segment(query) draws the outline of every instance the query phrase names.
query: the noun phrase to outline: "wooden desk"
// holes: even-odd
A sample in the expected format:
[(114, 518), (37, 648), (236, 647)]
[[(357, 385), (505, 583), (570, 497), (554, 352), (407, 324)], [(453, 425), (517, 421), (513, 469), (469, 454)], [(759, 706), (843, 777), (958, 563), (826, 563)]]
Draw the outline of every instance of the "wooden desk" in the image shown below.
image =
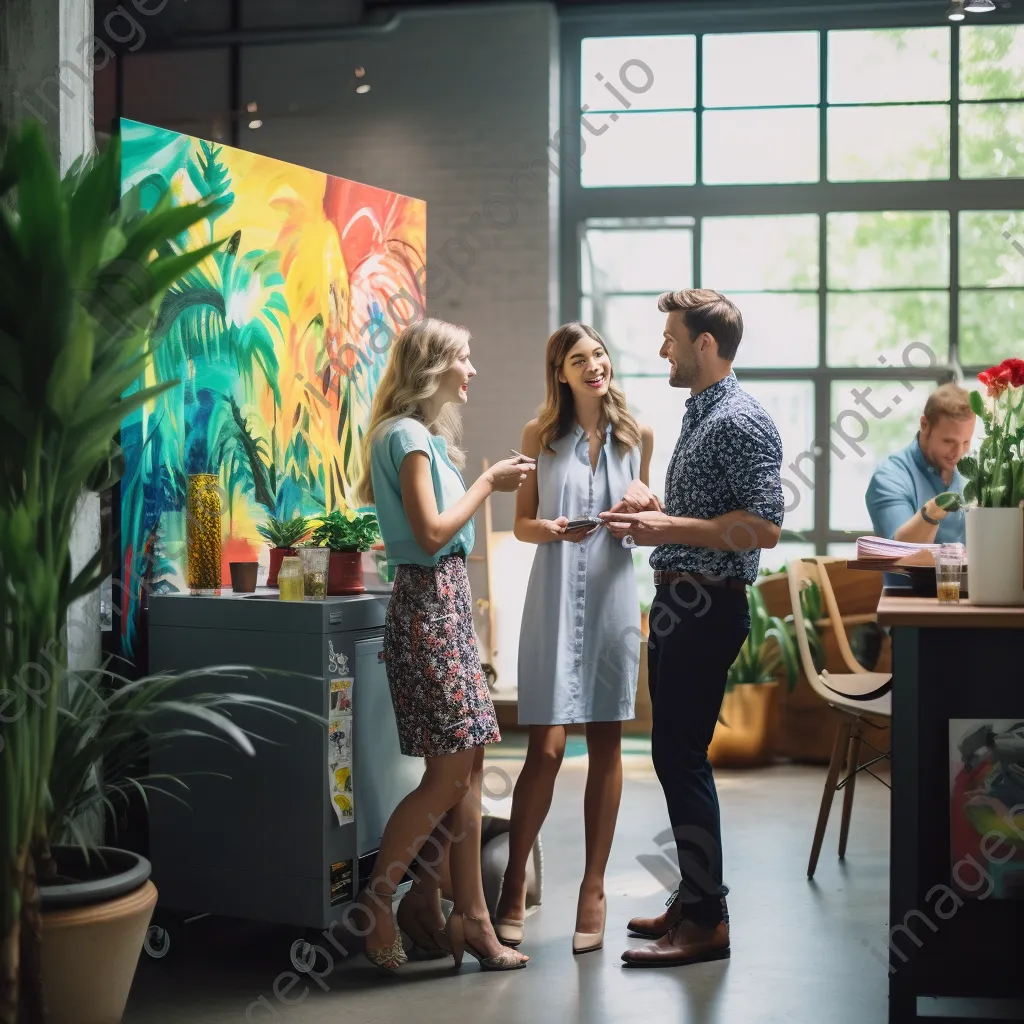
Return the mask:
[[(977, 871), (960, 854), (955, 864), (951, 828), (951, 720), (970, 719), (985, 723), (1003, 719), (1024, 721), (1024, 609), (974, 607), (967, 600), (958, 605), (939, 605), (936, 599), (883, 594), (878, 605), (878, 622), (891, 628), (893, 644), (891, 852), (888, 947), (890, 1024), (923, 1019), (924, 1015), (952, 1020), (1024, 1019), (1020, 1006), (1020, 937), (1024, 932), (1024, 900), (970, 897), (955, 888), (954, 872), (981, 895), (997, 871), (993, 857)], [(952, 725), (954, 744), (969, 724)], [(988, 847), (997, 859), (1010, 847)], [(1019, 1016), (1005, 1017), (1010, 1002)], [(969, 1001), (953, 1009), (952, 999)]]

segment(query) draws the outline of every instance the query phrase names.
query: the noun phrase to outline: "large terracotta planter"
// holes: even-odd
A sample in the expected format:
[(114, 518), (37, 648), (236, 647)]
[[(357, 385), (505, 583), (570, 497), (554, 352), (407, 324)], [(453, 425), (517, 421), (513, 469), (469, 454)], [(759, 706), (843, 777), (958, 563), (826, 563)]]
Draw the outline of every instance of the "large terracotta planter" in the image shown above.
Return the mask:
[[(42, 974), (48, 1024), (120, 1024), (157, 897), (157, 889), (149, 879), (150, 862), (130, 852), (103, 847), (89, 858), (91, 866), (83, 866), (80, 852), (72, 848), (57, 848), (54, 852), (60, 872), (87, 880), (40, 887), (42, 906)], [(107, 864), (102, 870), (100, 858)]]
[(983, 508), (971, 507), (966, 512), (966, 550), (970, 585), (969, 600), (972, 605), (989, 606), (1024, 606), (1024, 511), (1019, 508)]
[(364, 576), (362, 562), (362, 554), (358, 552), (340, 552), (332, 551), (330, 557), (327, 590), (328, 595), (340, 595), (360, 593), (365, 591)]
[(715, 767), (750, 768), (770, 763), (774, 753), (774, 740), (778, 703), (778, 683), (774, 682), (739, 684), (725, 695), (721, 712), (722, 721), (718, 721), (707, 757)]

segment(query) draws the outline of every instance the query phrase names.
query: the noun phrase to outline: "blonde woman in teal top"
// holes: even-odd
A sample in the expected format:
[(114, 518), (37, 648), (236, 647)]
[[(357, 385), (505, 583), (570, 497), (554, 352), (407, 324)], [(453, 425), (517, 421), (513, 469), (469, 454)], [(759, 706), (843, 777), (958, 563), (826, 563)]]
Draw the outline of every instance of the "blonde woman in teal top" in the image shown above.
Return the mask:
[[(427, 956), (452, 954), (458, 967), (466, 949), (489, 971), (524, 967), (528, 958), (502, 945), (492, 928), (483, 891), (480, 860), (480, 788), (484, 745), (501, 739), (476, 644), (466, 561), (474, 545), (473, 516), (492, 491), (515, 491), (535, 469), (534, 460), (521, 457), (496, 463), (467, 488), (460, 472), (466, 460), (458, 446), (459, 412), (476, 372), (470, 361), (469, 332), (440, 320), (428, 319), (405, 329), (396, 339), (374, 400), (364, 446), (364, 474), (359, 487), (361, 499), (375, 505), (388, 561), (398, 567), (385, 621), (384, 654), (402, 754), (426, 758), (426, 769), (419, 787), (399, 804), (386, 827), (371, 879), (360, 899), (372, 922), (366, 937), (366, 957), (382, 968), (395, 971), (407, 958), (391, 912), (391, 898), (413, 859), (416, 882), (399, 906), (397, 924)], [(438, 865), (449, 860), (454, 906), (446, 926), (440, 901)]]

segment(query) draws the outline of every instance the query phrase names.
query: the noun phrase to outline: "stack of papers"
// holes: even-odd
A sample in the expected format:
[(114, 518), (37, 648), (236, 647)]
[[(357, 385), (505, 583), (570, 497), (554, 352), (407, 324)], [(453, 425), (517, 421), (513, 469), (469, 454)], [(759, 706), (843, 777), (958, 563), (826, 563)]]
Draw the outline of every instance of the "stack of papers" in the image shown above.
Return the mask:
[[(934, 553), (944, 545), (907, 542), (902, 542), (875, 536), (866, 536), (857, 539), (857, 560), (863, 562), (873, 562), (889, 564), (899, 563), (909, 565), (934, 565)], [(958, 544), (962, 558), (966, 560), (965, 550), (962, 544)]]

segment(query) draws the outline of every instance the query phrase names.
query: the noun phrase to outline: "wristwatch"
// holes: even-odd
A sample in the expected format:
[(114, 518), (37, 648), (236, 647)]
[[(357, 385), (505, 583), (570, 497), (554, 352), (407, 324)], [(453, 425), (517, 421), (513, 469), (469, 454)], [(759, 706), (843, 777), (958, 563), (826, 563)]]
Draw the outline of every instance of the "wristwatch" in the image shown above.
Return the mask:
[(926, 502), (919, 510), (921, 516), (927, 524), (936, 526), (940, 525), (940, 521), (929, 516), (926, 510), (928, 502)]

